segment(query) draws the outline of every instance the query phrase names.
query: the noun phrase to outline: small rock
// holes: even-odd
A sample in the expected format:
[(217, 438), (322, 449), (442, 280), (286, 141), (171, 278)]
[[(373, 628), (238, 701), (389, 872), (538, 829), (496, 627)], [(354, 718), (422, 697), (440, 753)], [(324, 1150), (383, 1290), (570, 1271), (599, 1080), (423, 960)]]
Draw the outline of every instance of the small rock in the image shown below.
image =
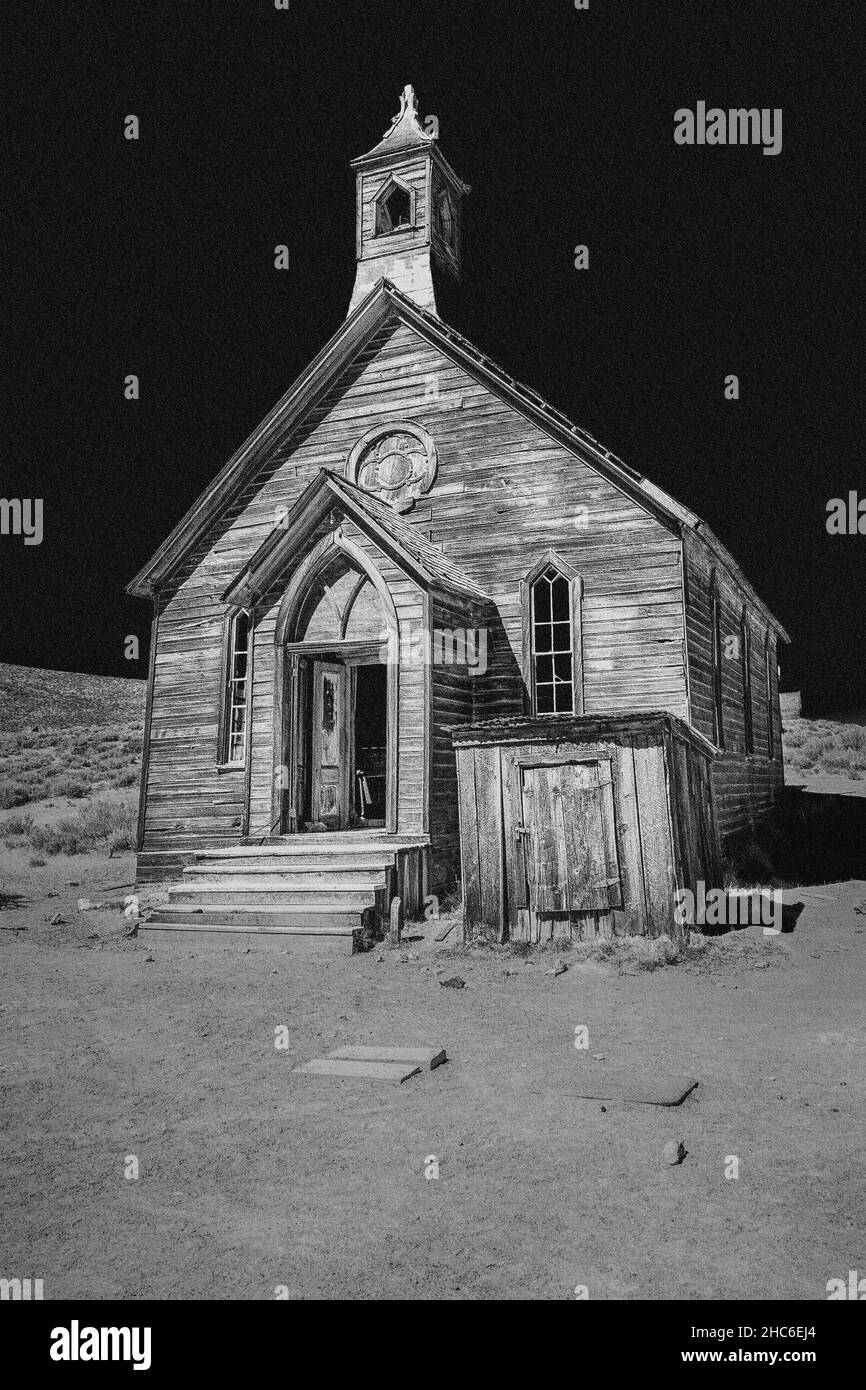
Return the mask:
[(74, 887), (80, 886), (80, 881), (76, 880), (69, 880), (65, 882), (65, 886), (69, 886)]
[(670, 1140), (665, 1144), (663, 1152), (665, 1160), (669, 1165), (678, 1165), (684, 1160), (687, 1151), (683, 1142)]
[(558, 961), (555, 966), (548, 970), (546, 973), (553, 976), (554, 978), (566, 972), (568, 968), (564, 962)]
[(757, 963), (753, 967), (753, 969), (757, 970), (769, 968), (769, 962), (766, 961)]
[(67, 920), (58, 913), (48, 920), (50, 925), (63, 925), (67, 924)]
[(507, 968), (504, 973), (506, 978), (508, 977), (515, 976), (520, 973), (517, 969)]
[(465, 987), (465, 981), (457, 975), (453, 975), (439, 980), (440, 986), (455, 989), (461, 989)]
[(605, 1105), (601, 1105), (600, 1109), (601, 1113), (605, 1113), (607, 1112), (607, 1108)]
[(376, 963), (383, 963), (385, 960), (385, 955), (381, 952), (376, 958)]
[(87, 939), (92, 940), (99, 940), (99, 933), (94, 932), (87, 935)]
[(60, 896), (59, 892), (54, 891), (50, 891), (45, 894), (46, 898), (56, 898)]
[(144, 959), (146, 963), (154, 963), (154, 957), (149, 953)]
[(597, 1054), (593, 1054), (593, 1059), (600, 1061), (606, 1059), (606, 1054), (601, 1053)]

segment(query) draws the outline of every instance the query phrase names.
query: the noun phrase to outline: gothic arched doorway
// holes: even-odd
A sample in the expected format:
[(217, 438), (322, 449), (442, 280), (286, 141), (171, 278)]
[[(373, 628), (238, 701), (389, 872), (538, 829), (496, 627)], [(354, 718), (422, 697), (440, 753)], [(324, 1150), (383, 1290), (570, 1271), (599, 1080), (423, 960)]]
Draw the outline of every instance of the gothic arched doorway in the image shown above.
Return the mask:
[(286, 595), (276, 636), (285, 672), (284, 746), (288, 755), (278, 815), (280, 833), (394, 828), (394, 778), (391, 769), (395, 747), (396, 665), (391, 659), (397, 619), (381, 577), (371, 569), (366, 557), (338, 534), (318, 547), (299, 570)]

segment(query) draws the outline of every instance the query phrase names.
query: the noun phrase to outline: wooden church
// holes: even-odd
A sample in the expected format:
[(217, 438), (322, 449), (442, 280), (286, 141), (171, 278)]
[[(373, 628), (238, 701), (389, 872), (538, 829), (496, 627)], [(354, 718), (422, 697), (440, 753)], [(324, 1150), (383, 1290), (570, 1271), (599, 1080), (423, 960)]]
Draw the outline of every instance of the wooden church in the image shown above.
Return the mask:
[(168, 905), (151, 915), (148, 932), (268, 932), (333, 939), (355, 949), (388, 920), (395, 898), (410, 915), (463, 880), (467, 923), (499, 938), (667, 931), (676, 886), (719, 877), (719, 842), (767, 812), (783, 782), (776, 644), (788, 637), (705, 523), (476, 349), (442, 318), (460, 276), (464, 201), (470, 191), (420, 124), (413, 89), (406, 86), (389, 131), (354, 164), (357, 193), (355, 286), (345, 323), (203, 493), (128, 588), (154, 603), (138, 841), (139, 881), (169, 880)]

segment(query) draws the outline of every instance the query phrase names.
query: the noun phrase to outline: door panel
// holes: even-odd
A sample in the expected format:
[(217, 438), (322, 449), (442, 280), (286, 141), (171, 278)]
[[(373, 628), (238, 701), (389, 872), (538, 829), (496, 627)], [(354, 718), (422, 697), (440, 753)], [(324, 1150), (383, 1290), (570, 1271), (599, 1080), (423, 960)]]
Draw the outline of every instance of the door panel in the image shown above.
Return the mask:
[(314, 665), (313, 681), (312, 772), (312, 820), (325, 823), (331, 829), (345, 828), (348, 820), (348, 794), (349, 774), (347, 669), (342, 664), (316, 661)]
[(520, 766), (523, 816), (522, 842), (530, 905), (536, 913), (602, 911), (622, 902), (616, 853), (613, 799), (608, 762), (583, 762)]

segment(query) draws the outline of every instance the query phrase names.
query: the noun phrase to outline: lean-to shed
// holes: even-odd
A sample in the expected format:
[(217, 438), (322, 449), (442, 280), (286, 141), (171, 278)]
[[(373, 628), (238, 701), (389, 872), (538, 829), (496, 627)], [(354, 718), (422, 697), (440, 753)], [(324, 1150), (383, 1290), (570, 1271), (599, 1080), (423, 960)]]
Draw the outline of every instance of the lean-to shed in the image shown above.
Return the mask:
[(537, 941), (564, 936), (579, 939), (633, 935), (679, 934), (676, 890), (721, 887), (721, 862), (710, 775), (713, 745), (674, 715), (660, 712), (563, 719), (515, 718), (478, 722), (452, 731), (457, 758), (466, 935), (481, 932), (493, 940)]

